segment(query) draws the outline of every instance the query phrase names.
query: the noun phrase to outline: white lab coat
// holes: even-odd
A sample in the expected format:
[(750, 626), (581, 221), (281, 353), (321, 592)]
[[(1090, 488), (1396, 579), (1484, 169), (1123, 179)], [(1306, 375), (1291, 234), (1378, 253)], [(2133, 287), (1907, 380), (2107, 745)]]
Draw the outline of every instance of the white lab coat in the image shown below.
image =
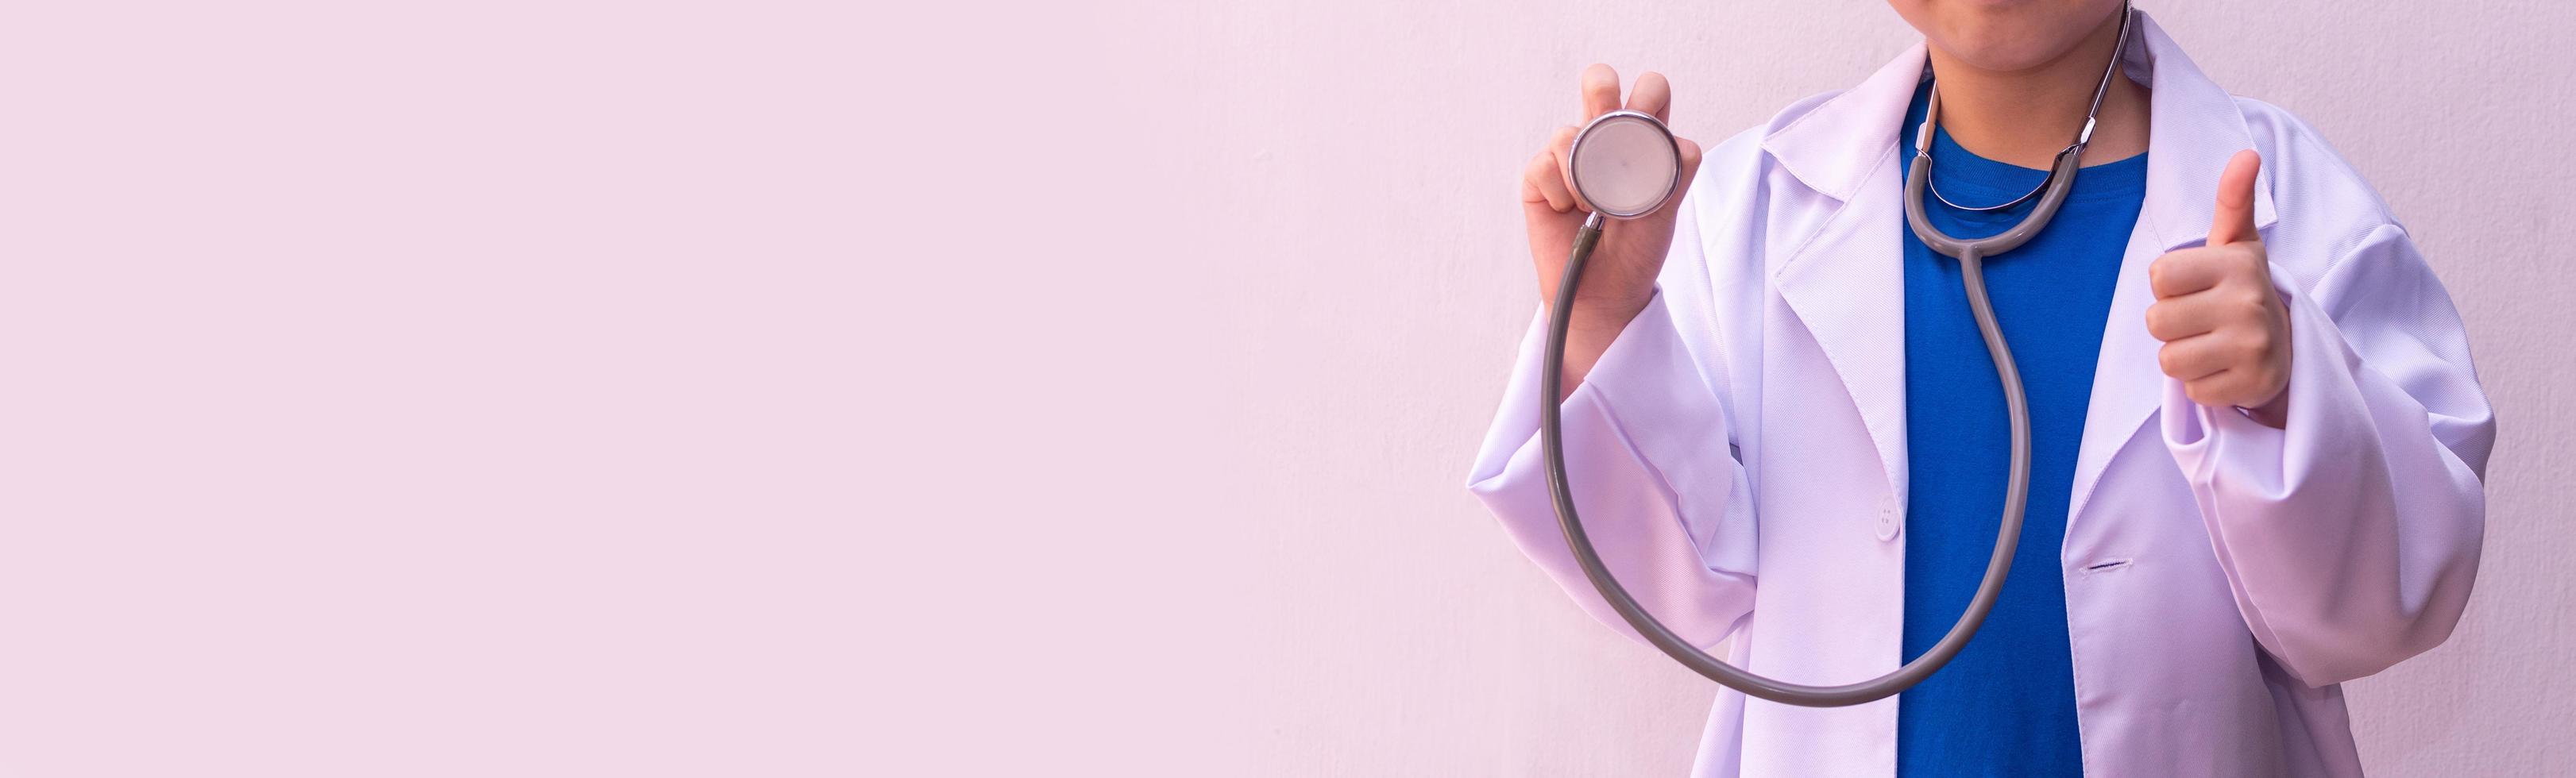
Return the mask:
[[(2483, 521), (2482, 472), (2495, 432), (2454, 305), (2383, 202), (2312, 129), (2280, 108), (2223, 93), (2142, 13), (2123, 71), (2153, 89), (2148, 189), (2107, 316), (2061, 553), (2085, 772), (2092, 776), (2359, 775), (2339, 682), (2369, 675), (2443, 642), (2461, 614), (2477, 568)], [(1735, 636), (1728, 659), (1757, 673), (1804, 684), (1849, 683), (1899, 666), (1908, 481), (1898, 126), (1925, 68), (1920, 45), (1854, 88), (1805, 100), (1711, 150), (1689, 193), (1655, 299), (1618, 337), (1563, 408), (1570, 477), (1591, 534), (1613, 570), (1655, 615), (1704, 648)], [(2212, 220), (2216, 179), (2234, 150), (2262, 152), (2255, 218), (2292, 318), (2293, 363), (2286, 430), (2192, 403), (2157, 366), (2158, 341), (2144, 329), (2148, 264), (2164, 252), (2202, 243)], [(1719, 693), (1696, 764), (1698, 776), (1886, 776), (1895, 770), (1897, 700), (1820, 710), (1752, 700), (1730, 690)], [(1536, 433), (1542, 319), (1532, 327), (1469, 483), (1518, 545), (1596, 618), (1634, 637), (1576, 569), (1554, 521)]]

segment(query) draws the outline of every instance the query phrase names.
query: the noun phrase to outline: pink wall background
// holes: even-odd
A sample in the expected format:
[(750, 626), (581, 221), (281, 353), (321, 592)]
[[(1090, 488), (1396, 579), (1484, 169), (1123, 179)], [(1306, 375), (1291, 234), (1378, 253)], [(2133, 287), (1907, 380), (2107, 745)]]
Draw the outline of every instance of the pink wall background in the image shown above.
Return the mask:
[[(1676, 775), (1688, 762), (1711, 688), (1584, 618), (1510, 547), (1459, 485), (1534, 295), (1512, 195), (1517, 164), (1572, 111), (1572, 73), (1594, 59), (1672, 75), (1682, 131), (1713, 142), (1802, 95), (1851, 83), (1906, 44), (1909, 31), (1876, 2), (1187, 2), (950, 4), (494, 2), (368, 4), (21, 3), (0, 13), (0, 776), (889, 775)], [(2213, 76), (2306, 115), (2386, 192), (2458, 296), (2501, 419), (2486, 567), (2468, 621), (2447, 647), (2351, 689), (2368, 762), (2382, 775), (2564, 773), (2576, 686), (2555, 671), (2576, 649), (2570, 460), (2570, 165), (2553, 148), (2576, 13), (2557, 3), (2150, 4)]]

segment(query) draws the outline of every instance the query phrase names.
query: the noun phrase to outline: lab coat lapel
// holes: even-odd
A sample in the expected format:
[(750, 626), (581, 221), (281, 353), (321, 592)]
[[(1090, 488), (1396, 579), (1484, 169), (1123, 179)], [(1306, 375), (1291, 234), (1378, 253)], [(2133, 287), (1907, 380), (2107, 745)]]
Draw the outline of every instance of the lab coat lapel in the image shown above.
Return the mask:
[(1816, 193), (1840, 202), (1838, 207), (1775, 209), (1770, 240), (1774, 287), (1815, 338), (1859, 412), (1876, 448), (1897, 505), (1904, 505), (1907, 495), (1904, 315), (1901, 234), (1903, 227), (1895, 133), (1923, 71), (1925, 51), (1920, 43), (1860, 84), (1764, 139), (1764, 148), (1788, 171)]
[[(1818, 341), (1866, 423), (1899, 505), (1907, 501), (1901, 191), (1896, 139), (1909, 101), (1924, 72), (1925, 47), (1917, 43), (1863, 82), (1765, 138), (1763, 146), (1799, 183), (1840, 204), (1777, 217), (1790, 223), (1772, 224), (1774, 286)], [(2234, 99), (2207, 78), (2143, 10), (2123, 66), (2132, 79), (2143, 75), (2151, 90), (2148, 192), (2126, 252), (2106, 324), (2075, 477), (2069, 518), (2079, 517), (2109, 460), (2159, 406), (2165, 379), (2155, 359), (2161, 344), (2144, 330), (2144, 310), (2155, 301), (2146, 279), (2147, 268), (2161, 253), (2202, 243), (2212, 220), (2218, 175), (2234, 151), (2252, 147), (2252, 139)], [(2258, 231), (2277, 219), (2267, 167), (2257, 180), (2255, 209)]]
[[(2165, 252), (2202, 243), (2213, 220), (2216, 182), (2230, 155), (2253, 144), (2235, 100), (2207, 78), (2144, 12), (2138, 13), (2136, 41), (2124, 55), (2124, 67), (2133, 78), (2145, 73), (2151, 90), (2148, 186), (2138, 223), (2129, 241), (2105, 326), (2069, 505), (2070, 526), (2079, 518), (2111, 457), (2121, 449), (2160, 404), (2165, 380), (2156, 358), (2162, 344), (2144, 329), (2145, 309), (2156, 301), (2147, 280), (2147, 268)], [(2255, 209), (2258, 230), (2276, 221), (2268, 167), (2257, 180)]]

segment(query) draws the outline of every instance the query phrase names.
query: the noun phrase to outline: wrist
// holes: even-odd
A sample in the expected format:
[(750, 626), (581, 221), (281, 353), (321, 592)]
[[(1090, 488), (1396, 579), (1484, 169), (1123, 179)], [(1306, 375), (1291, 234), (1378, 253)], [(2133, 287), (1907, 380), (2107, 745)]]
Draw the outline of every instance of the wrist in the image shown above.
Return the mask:
[(1609, 298), (1579, 297), (1573, 302), (1572, 320), (1569, 326), (1574, 331), (1600, 335), (1616, 335), (1652, 302), (1654, 289), (1649, 287), (1645, 294), (1628, 297)]
[(1626, 304), (1578, 300), (1570, 312), (1563, 368), (1563, 400), (1571, 396), (1626, 328), (1652, 301), (1652, 293), (1632, 306)]

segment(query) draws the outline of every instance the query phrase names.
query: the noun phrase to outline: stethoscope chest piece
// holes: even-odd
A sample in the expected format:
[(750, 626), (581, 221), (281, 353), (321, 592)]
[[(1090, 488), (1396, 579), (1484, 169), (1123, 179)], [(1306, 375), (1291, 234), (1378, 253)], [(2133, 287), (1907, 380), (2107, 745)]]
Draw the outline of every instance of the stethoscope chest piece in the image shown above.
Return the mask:
[(1666, 124), (1649, 114), (1629, 109), (1605, 113), (1585, 125), (1574, 140), (1568, 164), (1571, 183), (1576, 193), (1599, 215), (1622, 219), (1636, 218), (1657, 210), (1679, 190), (1682, 165), (1678, 145)]

